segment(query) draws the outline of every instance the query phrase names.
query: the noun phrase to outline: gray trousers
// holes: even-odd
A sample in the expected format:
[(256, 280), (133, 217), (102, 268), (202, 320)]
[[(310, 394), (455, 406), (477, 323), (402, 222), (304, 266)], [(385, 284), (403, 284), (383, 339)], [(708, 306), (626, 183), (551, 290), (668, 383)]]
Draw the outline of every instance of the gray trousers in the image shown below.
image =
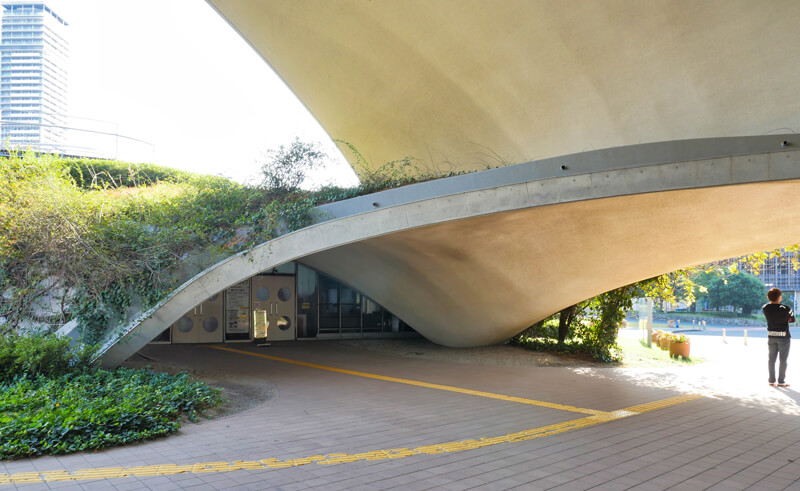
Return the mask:
[(776, 359), (779, 359), (779, 369), (777, 383), (781, 384), (785, 383), (785, 377), (788, 357), (790, 346), (790, 338), (768, 337), (769, 359), (768, 367), (769, 371), (769, 383), (776, 383), (775, 370), (775, 365)]

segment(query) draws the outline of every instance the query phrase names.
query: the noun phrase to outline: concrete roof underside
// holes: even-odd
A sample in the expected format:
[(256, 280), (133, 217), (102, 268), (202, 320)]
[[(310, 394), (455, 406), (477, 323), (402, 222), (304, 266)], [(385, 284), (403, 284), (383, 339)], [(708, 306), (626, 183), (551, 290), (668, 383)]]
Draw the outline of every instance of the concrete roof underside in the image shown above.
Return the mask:
[[(359, 210), (346, 201), (336, 206), (347, 214), (286, 235), (221, 262), (190, 281), (128, 328), (121, 341), (107, 344), (103, 364), (115, 367), (202, 300), (255, 274), (292, 260), (302, 262), (357, 288), (397, 315), (428, 339), (447, 346), (478, 346), (501, 342), (558, 310), (616, 287), (692, 265), (798, 243), (796, 223), (800, 223), (800, 136), (779, 136), (704, 140), (603, 150), (419, 184), (371, 196), (381, 202), (394, 192), (396, 205)], [(563, 176), (537, 177), (543, 166), (564, 172)], [(429, 198), (419, 199), (419, 189), (436, 185)], [(640, 156), (649, 158), (645, 162), (631, 163)], [(476, 183), (489, 183), (476, 189)]]
[(406, 0), (208, 0), (289, 85), (332, 137), (352, 143), (373, 166), (405, 157), (416, 158), (421, 169), (474, 169), (492, 165), (522, 162), (602, 148), (650, 142), (722, 136), (737, 136), (796, 131), (800, 126), (800, 10), (797, 0), (711, 0), (699, 2), (676, 1), (588, 0)]

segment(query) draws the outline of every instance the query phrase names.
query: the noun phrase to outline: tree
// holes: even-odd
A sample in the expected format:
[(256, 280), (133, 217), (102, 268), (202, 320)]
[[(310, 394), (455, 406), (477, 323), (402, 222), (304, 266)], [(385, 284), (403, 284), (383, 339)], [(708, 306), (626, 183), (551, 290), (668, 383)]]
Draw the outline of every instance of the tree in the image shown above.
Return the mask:
[(619, 361), (620, 357), (620, 351), (616, 342), (619, 327), (627, 312), (632, 306), (632, 299), (643, 291), (640, 283), (636, 283), (615, 289), (597, 296), (590, 300), (588, 308), (592, 313), (587, 322), (577, 324), (576, 334), (580, 337), (585, 348), (596, 360), (607, 362)]
[(714, 278), (709, 282), (708, 289), (708, 294), (709, 302), (712, 307), (723, 307), (731, 305), (736, 309), (741, 308), (743, 313), (747, 314), (761, 306), (765, 301), (765, 288), (760, 279), (749, 273), (741, 272), (737, 274), (728, 274)]
[(262, 165), (262, 187), (267, 199), (258, 216), (258, 232), (261, 239), (270, 239), (310, 225), (312, 218), (311, 214), (315, 203), (313, 193), (299, 189), (313, 171), (324, 169), (326, 156), (317, 143), (302, 142), (298, 137), (287, 147), (282, 145), (276, 150), (267, 151), (268, 160)]
[(576, 315), (576, 309), (577, 305), (572, 305), (561, 311), (559, 315), (558, 338), (558, 346), (563, 346), (570, 330), (571, 325), (575, 319)]
[(325, 168), (324, 159), (328, 156), (319, 147), (317, 143), (304, 142), (296, 138), (288, 147), (281, 145), (278, 150), (271, 150), (267, 152), (267, 160), (262, 166), (261, 170), (263, 177), (262, 184), (267, 190), (286, 193), (297, 191), (310, 175), (311, 171)]

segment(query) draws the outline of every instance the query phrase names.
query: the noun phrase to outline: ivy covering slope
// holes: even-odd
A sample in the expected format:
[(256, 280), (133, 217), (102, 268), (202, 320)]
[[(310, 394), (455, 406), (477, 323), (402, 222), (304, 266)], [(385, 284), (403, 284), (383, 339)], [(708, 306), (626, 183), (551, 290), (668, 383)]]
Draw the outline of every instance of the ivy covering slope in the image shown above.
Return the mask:
[[(204, 267), (227, 253), (224, 242), (259, 203), (246, 188), (227, 179), (176, 172), (171, 174), (162, 169), (157, 175), (151, 169), (113, 162), (92, 162), (93, 166), (104, 170), (91, 179), (86, 179), (87, 162), (26, 154), (0, 160), (0, 315), (6, 320), (0, 329), (7, 332), (15, 329), (24, 319), (37, 316), (36, 308), (44, 303), (56, 318), (43, 319), (57, 325), (74, 318), (78, 319), (89, 342), (94, 342), (108, 326), (122, 321), (128, 309), (153, 305), (171, 290), (181, 278), (192, 271), (181, 272), (177, 268), (182, 258), (191, 252), (201, 252), (205, 259), (193, 269)], [(111, 177), (113, 170), (124, 171), (125, 179)], [(210, 239), (223, 246), (209, 248)], [(53, 302), (62, 304), (59, 309), (52, 309)]]
[(199, 175), (158, 166), (111, 161), (70, 159), (27, 153), (0, 159), (0, 332), (14, 332), (31, 324), (31, 319), (55, 327), (75, 319), (78, 323), (85, 343), (93, 343), (167, 296), (174, 288), (202, 270), (231, 255), (275, 236), (310, 225), (313, 206), (414, 182), (455, 173), (420, 173), (409, 159), (389, 163), (367, 172), (363, 184), (350, 188), (327, 186), (311, 191), (299, 188), (307, 176), (320, 167), (325, 156), (315, 145), (296, 140), (290, 145), (271, 152), (263, 170), (263, 182), (246, 186), (221, 177)]

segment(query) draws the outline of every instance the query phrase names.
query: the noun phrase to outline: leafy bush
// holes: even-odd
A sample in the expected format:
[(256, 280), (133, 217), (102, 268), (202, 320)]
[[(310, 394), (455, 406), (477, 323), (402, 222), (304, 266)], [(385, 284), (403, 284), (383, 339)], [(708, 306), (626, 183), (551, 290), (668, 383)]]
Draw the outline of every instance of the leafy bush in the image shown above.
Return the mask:
[(558, 340), (558, 326), (559, 322), (558, 315), (555, 315), (538, 322), (511, 339), (512, 344), (523, 344), (523, 341), (527, 339), (535, 339)]
[(96, 348), (87, 346), (70, 346), (70, 339), (53, 335), (49, 336), (33, 336), (8, 335), (0, 337), (0, 383), (9, 383), (14, 380), (27, 377), (58, 377), (71, 373), (77, 373), (89, 370), (92, 366), (92, 356)]
[(631, 309), (633, 297), (641, 292), (640, 284), (631, 284), (599, 295), (590, 301), (589, 308), (592, 314), (588, 323), (578, 323), (582, 328), (577, 334), (582, 340), (587, 350), (595, 359), (607, 362), (613, 362), (621, 360), (621, 353), (616, 341), (619, 327), (625, 317), (625, 313)]
[(195, 174), (170, 168), (149, 164), (138, 164), (109, 160), (79, 159), (67, 159), (66, 163), (71, 177), (78, 186), (85, 189), (129, 187), (137, 187), (143, 185), (151, 185), (162, 181), (175, 182), (187, 181), (196, 178)]
[(0, 385), (0, 459), (4, 459), (47, 454), (60, 454), (134, 442), (167, 434), (179, 430), (179, 418), (183, 415), (195, 420), (201, 410), (221, 404), (220, 391), (190, 379), (186, 373), (171, 375), (126, 369), (112, 371), (98, 370), (88, 373), (68, 374), (52, 378), (42, 376), (22, 378), (14, 382)]
[(9, 335), (0, 337), (0, 459), (46, 454), (58, 454), (132, 442), (169, 433), (180, 429), (179, 418), (186, 417), (193, 420), (205, 409), (219, 405), (222, 401), (220, 391), (190, 379), (186, 373), (171, 375), (140, 370), (121, 369), (109, 371), (96, 368), (91, 362), (92, 348), (71, 346), (68, 339), (51, 336), (30, 337)]
[(573, 317), (565, 343), (558, 344), (559, 313), (538, 323), (510, 339), (510, 343), (534, 350), (547, 351), (558, 351), (585, 354), (596, 360), (608, 363), (620, 361), (621, 353), (616, 341), (618, 330), (626, 312), (631, 308), (633, 296), (641, 291), (639, 284), (633, 284), (610, 291), (576, 305), (573, 311)]
[(318, 144), (303, 142), (297, 138), (288, 146), (281, 145), (278, 149), (267, 152), (267, 159), (261, 170), (263, 177), (262, 186), (266, 189), (273, 192), (291, 193), (297, 191), (313, 170), (317, 170), (323, 167), (326, 154), (320, 149)]
[(334, 140), (349, 149), (355, 160), (353, 167), (359, 172), (360, 182), (357, 186), (346, 188), (335, 186), (324, 186), (312, 193), (312, 199), (316, 205), (339, 201), (411, 184), (466, 174), (473, 171), (458, 170), (454, 168), (447, 170), (423, 168), (414, 160), (408, 157), (374, 166), (368, 162), (352, 143), (341, 140)]
[(576, 355), (585, 355), (592, 359), (591, 354), (580, 340), (576, 339), (569, 339), (563, 344), (559, 346), (557, 339), (545, 337), (522, 337), (513, 339), (510, 343), (533, 351), (554, 352)]
[[(182, 271), (181, 258), (202, 251), (205, 262), (194, 266), (201, 269), (238, 250), (239, 243), (221, 252), (213, 242), (221, 243), (262, 204), (263, 195), (227, 179), (198, 175), (162, 168), (105, 161), (78, 161), (28, 153), (3, 159), (0, 169), (0, 292), (0, 317), (6, 318), (0, 332), (14, 330), (23, 319), (32, 317), (31, 306), (49, 291), (70, 291), (70, 300), (63, 303), (58, 324), (77, 317), (85, 342), (92, 343), (125, 319), (126, 311), (133, 306), (144, 309), (155, 304), (178, 284), (198, 271)], [(130, 168), (129, 180), (117, 177), (100, 185), (94, 177), (88, 185), (82, 172), (76, 177), (76, 169), (84, 171), (91, 165), (93, 174), (103, 167), (108, 174)]]

